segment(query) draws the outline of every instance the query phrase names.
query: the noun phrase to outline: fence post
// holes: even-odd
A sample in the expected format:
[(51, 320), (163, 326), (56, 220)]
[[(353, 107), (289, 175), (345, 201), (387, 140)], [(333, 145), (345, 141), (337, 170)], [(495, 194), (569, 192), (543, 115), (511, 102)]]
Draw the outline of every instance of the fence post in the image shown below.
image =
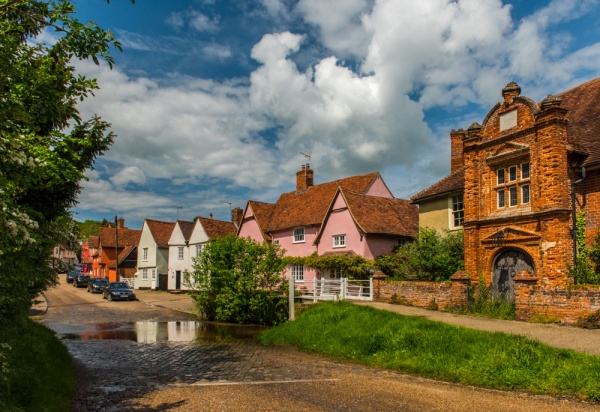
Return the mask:
[(373, 277), (370, 277), (369, 280), (369, 300), (372, 301), (373, 301)]
[(316, 303), (317, 301), (317, 277), (313, 278), (313, 303)]
[(347, 285), (347, 278), (342, 277), (341, 279), (340, 286), (341, 290), (340, 291), (341, 299), (344, 300), (346, 299)]
[(294, 307), (295, 301), (295, 276), (292, 274), (290, 274), (289, 285), (289, 320), (295, 320), (295, 305)]

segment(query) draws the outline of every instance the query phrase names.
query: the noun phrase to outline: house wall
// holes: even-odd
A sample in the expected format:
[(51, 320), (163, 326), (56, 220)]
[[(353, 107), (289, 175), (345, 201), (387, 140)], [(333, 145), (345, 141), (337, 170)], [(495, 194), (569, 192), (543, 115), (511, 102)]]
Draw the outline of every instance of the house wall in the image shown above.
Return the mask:
[[(138, 274), (135, 280), (135, 289), (146, 289), (155, 288), (158, 284), (158, 269), (157, 272), (156, 279), (152, 280), (152, 269), (157, 269), (157, 245), (145, 221), (142, 231), (138, 247), (137, 269)], [(144, 280), (142, 276), (142, 269), (148, 269), (148, 277)], [(148, 248), (148, 255), (146, 260), (143, 260), (143, 252), (144, 248)]]
[(386, 254), (392, 254), (393, 250), (398, 244), (398, 237), (391, 236), (377, 235), (369, 235), (364, 238), (363, 244), (365, 245), (362, 255), (365, 259), (373, 259), (379, 256)]
[[(319, 227), (317, 226), (305, 226), (305, 241), (300, 243), (293, 243), (293, 229), (289, 229), (276, 232), (272, 234), (274, 241), (279, 241), (280, 246), (286, 251), (285, 256), (294, 256), (299, 257), (304, 256), (308, 256), (317, 251), (317, 247), (313, 244), (316, 238)], [(319, 275), (316, 270), (304, 267), (304, 282), (310, 282)], [(282, 275), (287, 279), (289, 279), (291, 272), (291, 266), (288, 265), (285, 269)]]
[(248, 217), (248, 212), (243, 221), (239, 231), (238, 236), (244, 238), (249, 237), (254, 240), (258, 242), (263, 242), (264, 240), (263, 236), (257, 221), (251, 213)]
[[(586, 225), (586, 233), (587, 243), (591, 244), (594, 240), (600, 228), (600, 169), (587, 169), (585, 179), (576, 185), (577, 209), (583, 208), (585, 213)], [(577, 180), (581, 178), (581, 176), (577, 176)]]
[(385, 184), (382, 178), (379, 176), (371, 185), (366, 191), (365, 194), (367, 195), (383, 197), (390, 198), (394, 197)]
[[(322, 231), (318, 246), (319, 255), (329, 252), (334, 252), (353, 251), (357, 254), (362, 255), (365, 251), (365, 245), (364, 238), (360, 233), (354, 221), (347, 208), (342, 196), (338, 196), (331, 212)], [(345, 235), (346, 247), (334, 247), (333, 242), (333, 235)]]
[(432, 200), (420, 202), (419, 205), (419, 228), (425, 228), (425, 227), (434, 229), (442, 234), (446, 230), (450, 229), (451, 208), (448, 207), (451, 200), (447, 197), (441, 197)]
[[(471, 277), (477, 277), (481, 271), (488, 283), (491, 282), (493, 261), (500, 252), (513, 248), (527, 253), (533, 260), (536, 274), (542, 277), (546, 283), (556, 285), (569, 282), (567, 276), (567, 265), (572, 261), (570, 187), (569, 165), (566, 146), (566, 129), (565, 110), (555, 106), (545, 106), (542, 110), (532, 101), (514, 94), (505, 94), (505, 102), (496, 106), (489, 114), (483, 128), (474, 128), (463, 132), (465, 179), (464, 201), (465, 205), (465, 269)], [(523, 162), (530, 162), (530, 204), (521, 205), (521, 191), (517, 191), (519, 203), (516, 207), (508, 207), (508, 187), (515, 184), (505, 184), (507, 207), (501, 209), (497, 208), (497, 189), (496, 170), (512, 165), (519, 165)], [(500, 131), (500, 116), (516, 110), (516, 126)], [(508, 232), (512, 232), (512, 236), (504, 236)]]
[[(186, 271), (191, 271), (190, 247), (186, 243), (185, 239), (179, 225), (177, 223), (169, 240), (168, 271), (168, 281), (167, 288), (170, 290), (187, 290), (184, 280)], [(180, 271), (181, 275), (179, 288), (176, 287), (176, 271)], [(179, 259), (179, 247), (183, 247), (183, 259)], [(195, 251), (195, 246), (191, 249)]]

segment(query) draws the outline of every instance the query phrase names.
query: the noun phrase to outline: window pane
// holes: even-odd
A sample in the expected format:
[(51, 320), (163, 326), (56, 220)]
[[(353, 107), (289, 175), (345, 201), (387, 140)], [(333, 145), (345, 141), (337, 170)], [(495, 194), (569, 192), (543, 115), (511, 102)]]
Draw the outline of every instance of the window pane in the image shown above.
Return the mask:
[(454, 227), (458, 227), (463, 225), (464, 219), (464, 208), (463, 195), (453, 196), (453, 215)]
[(505, 207), (505, 192), (504, 190), (500, 190), (497, 192), (498, 198), (498, 208), (502, 208)]
[(527, 204), (530, 203), (530, 186), (528, 185), (523, 185), (522, 188), (522, 202), (523, 204)]
[(516, 206), (517, 204), (517, 188), (515, 187), (511, 187), (510, 189), (509, 187), (510, 202), (510, 206)]
[(530, 167), (529, 163), (523, 163), (521, 166), (521, 178), (524, 179), (528, 179), (530, 176)]
[(497, 171), (497, 184), (504, 184), (505, 182), (505, 180), (504, 169), (500, 169), (498, 170)]
[(515, 181), (517, 178), (517, 168), (516, 166), (512, 166), (510, 167), (509, 168), (509, 181)]
[(298, 228), (294, 229), (294, 242), (303, 242), (304, 240), (304, 228)]

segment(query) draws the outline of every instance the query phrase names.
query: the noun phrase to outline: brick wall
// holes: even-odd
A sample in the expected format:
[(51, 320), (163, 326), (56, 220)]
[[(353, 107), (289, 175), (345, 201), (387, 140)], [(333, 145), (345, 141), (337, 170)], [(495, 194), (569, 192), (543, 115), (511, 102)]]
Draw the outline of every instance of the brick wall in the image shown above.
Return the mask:
[(592, 314), (600, 310), (600, 286), (587, 286), (583, 287), (538, 285), (538, 278), (529, 276), (525, 273), (517, 275), (515, 280), (516, 302), (516, 319), (523, 321), (535, 321), (558, 322), (571, 325), (581, 318)]
[(406, 305), (428, 308), (436, 303), (438, 309), (442, 310), (451, 304), (452, 293), (452, 287), (451, 283), (422, 282), (406, 281), (378, 280), (374, 280), (375, 301), (390, 303), (398, 303)]

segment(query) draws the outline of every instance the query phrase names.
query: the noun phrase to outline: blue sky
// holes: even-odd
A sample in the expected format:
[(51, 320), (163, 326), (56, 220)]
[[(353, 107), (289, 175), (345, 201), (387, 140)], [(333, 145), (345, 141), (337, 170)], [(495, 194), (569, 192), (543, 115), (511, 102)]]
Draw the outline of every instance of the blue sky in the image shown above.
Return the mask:
[(214, 214), (215, 218), (228, 219), (230, 207), (243, 207), (249, 199), (270, 202), (295, 187), (295, 173), (307, 160), (301, 153), (309, 153), (316, 183), (378, 170), (396, 197), (409, 198), (449, 173), (449, 136), (451, 129), (466, 128), (475, 120), (481, 123), (488, 110), (501, 98), (501, 89), (510, 81), (518, 81), (523, 94), (537, 101), (600, 75), (600, 0), (516, 1), (442, 0), (281, 0), (229, 1), (137, 0), (133, 6), (129, 0), (75, 0), (79, 18), (111, 30), (123, 46), (123, 53), (114, 52), (116, 65), (111, 72), (105, 63), (97, 67), (90, 62), (76, 62), (77, 71), (97, 78), (101, 89), (79, 107), (84, 118), (96, 114), (111, 123), (117, 137), (113, 146), (89, 172), (73, 216), (78, 220), (125, 217), (127, 227), (140, 228), (144, 218), (173, 221)]

